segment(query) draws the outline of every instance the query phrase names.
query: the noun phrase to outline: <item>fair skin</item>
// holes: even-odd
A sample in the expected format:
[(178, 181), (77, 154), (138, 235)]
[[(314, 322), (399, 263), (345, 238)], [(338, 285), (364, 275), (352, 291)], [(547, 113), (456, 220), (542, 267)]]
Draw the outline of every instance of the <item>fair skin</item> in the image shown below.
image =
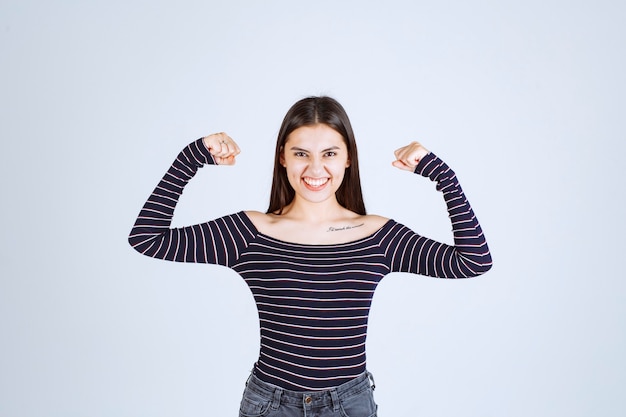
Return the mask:
[[(281, 163), (286, 169), (289, 182), (295, 192), (294, 200), (284, 208), (281, 214), (247, 211), (246, 213), (259, 232), (280, 240), (302, 244), (336, 244), (354, 241), (371, 235), (382, 227), (389, 219), (375, 215), (360, 215), (344, 208), (337, 201), (335, 193), (343, 181), (345, 170), (350, 164), (346, 145), (341, 134), (324, 124), (296, 128), (288, 137), (281, 156)], [(204, 137), (203, 141), (218, 165), (234, 165), (240, 150), (237, 144), (226, 133), (218, 133)], [(417, 164), (429, 151), (416, 141), (394, 151), (395, 159), (392, 163), (395, 168), (413, 172)]]

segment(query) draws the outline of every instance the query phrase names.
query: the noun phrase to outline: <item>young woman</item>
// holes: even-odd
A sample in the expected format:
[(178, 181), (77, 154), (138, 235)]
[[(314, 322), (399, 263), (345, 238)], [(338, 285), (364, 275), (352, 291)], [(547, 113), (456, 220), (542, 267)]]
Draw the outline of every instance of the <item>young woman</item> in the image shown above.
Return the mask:
[(309, 97), (294, 104), (285, 117), (278, 136), (270, 202), (268, 212), (243, 211), (201, 224), (182, 228), (170, 228), (175, 206), (184, 188), (201, 166), (208, 165), (233, 165), (240, 150), (236, 143), (223, 132), (195, 140), (181, 152), (143, 207), (129, 237), (131, 246), (144, 255), (173, 261), (211, 263), (231, 267), (245, 280), (253, 294), (259, 312), (260, 330), (260, 356), (246, 385), (239, 416), (293, 417), (310, 415), (321, 416), (367, 417), (377, 415), (373, 397), (373, 379), (366, 369), (365, 346), (369, 310), (375, 288), (384, 276), (392, 272), (406, 272), (444, 278), (460, 278), (478, 276), (491, 268), (491, 257), (480, 226), (453, 172), (443, 161), (415, 141), (395, 151), (393, 166), (430, 178), (443, 193), (452, 224), (455, 246), (450, 246), (421, 236), (393, 220), (366, 213), (361, 192), (356, 143), (347, 114), (338, 102), (328, 97)]

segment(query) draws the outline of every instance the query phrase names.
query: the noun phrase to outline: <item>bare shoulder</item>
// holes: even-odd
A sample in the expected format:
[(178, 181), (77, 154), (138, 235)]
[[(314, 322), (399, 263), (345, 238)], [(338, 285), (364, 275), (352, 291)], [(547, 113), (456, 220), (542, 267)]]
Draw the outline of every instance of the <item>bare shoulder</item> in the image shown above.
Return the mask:
[(267, 235), (275, 237), (284, 240), (289, 240), (289, 229), (293, 228), (293, 225), (289, 226), (289, 219), (287, 219), (283, 216), (269, 213), (265, 213), (257, 211), (245, 211), (245, 213), (253, 224), (258, 232)]
[(252, 222), (259, 230), (264, 228), (274, 223), (276, 220), (274, 215), (269, 214), (257, 211), (244, 211), (244, 212)]
[(262, 220), (266, 217), (268, 217), (269, 216), (265, 213), (264, 213), (257, 211), (251, 210), (247, 210), (243, 212), (253, 221), (258, 220)]
[(259, 232), (265, 234), (272, 235), (275, 230), (285, 223), (287, 219), (282, 216), (270, 213), (265, 213), (257, 211), (244, 211), (257, 230)]
[(390, 219), (382, 216), (376, 215), (363, 215), (365, 216), (361, 216), (362, 220), (367, 224), (368, 224), (370, 229), (374, 232), (378, 230), (384, 226)]

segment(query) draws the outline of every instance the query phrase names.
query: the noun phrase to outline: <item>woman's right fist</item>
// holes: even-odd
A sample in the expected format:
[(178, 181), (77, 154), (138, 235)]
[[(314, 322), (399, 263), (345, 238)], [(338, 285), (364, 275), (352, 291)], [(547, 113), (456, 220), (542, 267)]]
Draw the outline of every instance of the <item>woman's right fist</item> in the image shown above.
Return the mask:
[(216, 164), (221, 165), (234, 165), (236, 161), (235, 158), (240, 153), (240, 149), (236, 143), (225, 133), (221, 132), (221, 133), (212, 134), (203, 138), (203, 142), (213, 157)]

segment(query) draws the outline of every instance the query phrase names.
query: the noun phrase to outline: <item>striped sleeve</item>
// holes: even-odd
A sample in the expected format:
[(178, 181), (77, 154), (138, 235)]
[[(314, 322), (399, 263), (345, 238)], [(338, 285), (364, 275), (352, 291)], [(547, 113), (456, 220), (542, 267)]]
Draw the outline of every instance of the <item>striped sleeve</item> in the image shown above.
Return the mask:
[(415, 169), (415, 173), (427, 177), (436, 183), (437, 190), (443, 193), (452, 227), (454, 239), (454, 247), (419, 235), (401, 224), (396, 224), (387, 234), (384, 240), (385, 253), (392, 272), (406, 272), (442, 278), (464, 278), (478, 276), (488, 271), (492, 265), (492, 260), (488, 246), (480, 225), (453, 171), (432, 152), (423, 158)]
[(213, 158), (203, 143), (202, 139), (198, 139), (182, 150), (148, 199), (141, 210), (128, 238), (130, 245), (140, 253), (152, 257), (172, 261), (183, 262), (210, 263), (231, 266), (237, 259), (249, 240), (253, 237), (253, 233), (241, 213), (223, 217), (209, 222), (181, 228), (170, 228), (175, 208), (185, 186), (197, 172), (197, 170), (206, 164), (214, 164)]

